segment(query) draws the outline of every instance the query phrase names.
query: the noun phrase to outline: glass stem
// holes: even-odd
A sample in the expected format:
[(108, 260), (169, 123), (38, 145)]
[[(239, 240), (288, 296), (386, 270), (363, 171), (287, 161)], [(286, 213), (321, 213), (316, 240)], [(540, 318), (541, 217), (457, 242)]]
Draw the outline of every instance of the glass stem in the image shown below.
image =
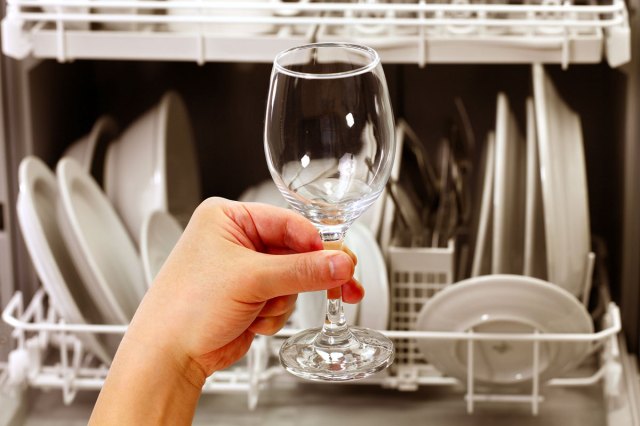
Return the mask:
[[(328, 346), (343, 344), (349, 341), (352, 337), (347, 325), (342, 304), (342, 294), (341, 287), (331, 289), (327, 290), (327, 300), (325, 320), (321, 332), (316, 340), (316, 344)], [(330, 250), (342, 250), (343, 246), (343, 235), (340, 235), (338, 239), (331, 239), (335, 234), (326, 235), (322, 234), (324, 248)]]

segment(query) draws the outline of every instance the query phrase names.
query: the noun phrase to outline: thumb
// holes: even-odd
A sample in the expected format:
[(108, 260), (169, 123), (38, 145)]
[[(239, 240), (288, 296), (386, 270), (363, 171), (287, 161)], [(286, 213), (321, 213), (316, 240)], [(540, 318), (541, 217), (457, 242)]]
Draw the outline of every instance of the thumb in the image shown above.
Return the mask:
[(310, 291), (324, 290), (337, 287), (349, 281), (353, 276), (355, 265), (351, 257), (343, 251), (331, 250), (320, 250), (306, 253), (283, 255), (275, 255), (261, 254), (256, 270), (259, 271), (253, 294), (261, 301), (267, 300), (274, 297)]

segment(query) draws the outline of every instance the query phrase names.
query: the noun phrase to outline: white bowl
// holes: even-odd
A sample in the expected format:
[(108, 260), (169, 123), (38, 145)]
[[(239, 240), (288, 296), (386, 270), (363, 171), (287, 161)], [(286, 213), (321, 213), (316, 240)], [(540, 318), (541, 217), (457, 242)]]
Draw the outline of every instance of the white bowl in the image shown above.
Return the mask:
[(104, 181), (106, 193), (123, 220), (130, 235), (138, 245), (143, 222), (150, 213), (156, 210), (169, 212), (184, 226), (201, 200), (200, 177), (192, 131), (185, 105), (179, 96), (173, 92), (165, 94), (159, 104), (148, 111), (126, 129), (118, 140), (109, 147), (106, 160)]
[[(168, 25), (169, 30), (179, 32), (195, 32), (220, 33), (240, 35), (269, 33), (273, 31), (275, 27), (273, 24), (259, 23), (205, 23), (201, 24), (192, 22), (170, 22)], [(176, 8), (168, 9), (168, 13), (172, 15), (184, 15), (219, 16), (226, 17), (230, 20), (236, 17), (251, 17), (272, 16), (273, 12), (269, 9), (250, 9), (245, 7), (237, 9), (180, 9)], [(233, 3), (245, 3), (274, 2), (274, 0), (234, 0)], [(223, 0), (202, 0), (211, 3), (231, 3), (231, 2)]]
[(75, 160), (82, 166), (85, 171), (89, 173), (96, 179), (102, 181), (102, 169), (103, 168), (107, 145), (116, 139), (118, 128), (113, 118), (105, 115), (100, 117), (96, 122), (89, 133), (76, 141), (65, 150), (63, 157), (71, 158)]

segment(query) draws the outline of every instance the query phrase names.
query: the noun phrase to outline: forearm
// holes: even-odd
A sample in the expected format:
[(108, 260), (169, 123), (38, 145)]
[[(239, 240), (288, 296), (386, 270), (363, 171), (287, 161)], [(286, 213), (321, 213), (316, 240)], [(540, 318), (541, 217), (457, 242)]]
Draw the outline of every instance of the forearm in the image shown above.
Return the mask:
[(191, 424), (204, 380), (204, 375), (199, 373), (195, 366), (184, 360), (178, 360), (169, 352), (156, 347), (151, 349), (133, 335), (127, 335), (120, 346), (90, 419), (90, 425), (130, 425), (157, 424), (186, 425)]

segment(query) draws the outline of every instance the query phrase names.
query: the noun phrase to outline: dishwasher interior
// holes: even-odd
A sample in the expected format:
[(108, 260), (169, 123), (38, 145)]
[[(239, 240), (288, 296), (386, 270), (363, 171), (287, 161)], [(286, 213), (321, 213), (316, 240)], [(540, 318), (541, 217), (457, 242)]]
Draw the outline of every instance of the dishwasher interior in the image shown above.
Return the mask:
[[(375, 237), (380, 243), (388, 274), (390, 293), (387, 334), (396, 343), (397, 359), (389, 371), (361, 382), (334, 388), (292, 380), (277, 363), (277, 350), (284, 336), (294, 333), (290, 327), (274, 338), (258, 337), (246, 358), (237, 365), (208, 379), (195, 424), (216, 418), (220, 425), (238, 423), (285, 424), (292, 413), (305, 412), (300, 424), (312, 424), (319, 419), (337, 420), (359, 406), (364, 413), (362, 423), (374, 424), (430, 418), (442, 424), (481, 423), (566, 424), (582, 417), (585, 424), (637, 424), (638, 369), (628, 354), (624, 334), (632, 352), (638, 349), (633, 327), (625, 329), (630, 307), (638, 307), (625, 298), (623, 256), (624, 252), (627, 172), (629, 106), (625, 93), (635, 88), (637, 78), (607, 64), (552, 64), (544, 65), (544, 71), (566, 104), (579, 115), (582, 126), (592, 244), (584, 287), (591, 290), (580, 298), (594, 318), (595, 328), (589, 334), (515, 333), (512, 344), (526, 346), (533, 365), (527, 386), (495, 387), (475, 383), (472, 373), (465, 379), (444, 375), (421, 356), (418, 341), (436, 342), (443, 337), (455, 342), (471, 372), (483, 347), (483, 332), (422, 333), (411, 324), (427, 301), (441, 289), (469, 276), (471, 242), (463, 231), (438, 247), (424, 249), (399, 245), (399, 217), (383, 220)], [(248, 61), (227, 60), (204, 63), (138, 60), (94, 60), (80, 57), (67, 63), (31, 58), (20, 61), (5, 58), (5, 121), (10, 134), (5, 149), (13, 197), (18, 190), (14, 180), (19, 160), (27, 154), (38, 156), (52, 169), (72, 143), (90, 132), (99, 116), (110, 115), (120, 130), (126, 129), (170, 91), (183, 98), (193, 129), (203, 199), (214, 195), (237, 200), (250, 188), (271, 180), (263, 152), (264, 116), (271, 64), (264, 60)], [(8, 321), (7, 360), (0, 376), (9, 396), (4, 397), (27, 424), (46, 424), (50, 413), (68, 424), (84, 422), (108, 369), (85, 352), (75, 333), (89, 332), (122, 335), (126, 325), (68, 325), (50, 305), (34, 271), (24, 242), (16, 225), (11, 246), (16, 288), (3, 284), (3, 318)], [(467, 138), (472, 140), (472, 172), (468, 177), (473, 209), (480, 209), (481, 168), (491, 131), (495, 131), (499, 93), (505, 94), (521, 135), (528, 129), (527, 100), (534, 95), (534, 67), (530, 63), (498, 64), (450, 63), (386, 63), (383, 49), (383, 62), (400, 137), (419, 142), (434, 162), (441, 155), (440, 143), (463, 118)], [(541, 351), (553, 342), (589, 342), (590, 353), (580, 365), (560, 377), (539, 378)], [(48, 37), (53, 27), (36, 36)], [(509, 348), (509, 337), (499, 342)], [(74, 34), (69, 30), (69, 49)]]

